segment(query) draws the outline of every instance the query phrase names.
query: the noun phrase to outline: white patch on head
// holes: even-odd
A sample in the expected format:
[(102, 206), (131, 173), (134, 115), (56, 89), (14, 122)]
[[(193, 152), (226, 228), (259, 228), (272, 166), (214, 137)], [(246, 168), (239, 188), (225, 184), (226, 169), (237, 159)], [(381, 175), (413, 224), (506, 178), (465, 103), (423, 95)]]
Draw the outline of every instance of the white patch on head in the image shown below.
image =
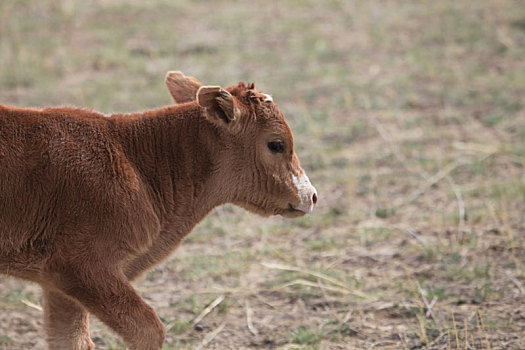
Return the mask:
[(272, 95), (271, 97), (269, 94), (264, 94), (263, 92), (263, 94), (265, 97), (263, 101), (264, 102), (273, 101)]
[(300, 199), (300, 203), (292, 208), (299, 210), (305, 213), (309, 213), (313, 210), (314, 206), (313, 198), (314, 194), (317, 195), (317, 191), (316, 190), (311, 183), (307, 175), (303, 173), (303, 175), (299, 177), (292, 175), (293, 182), (296, 187), (298, 195)]

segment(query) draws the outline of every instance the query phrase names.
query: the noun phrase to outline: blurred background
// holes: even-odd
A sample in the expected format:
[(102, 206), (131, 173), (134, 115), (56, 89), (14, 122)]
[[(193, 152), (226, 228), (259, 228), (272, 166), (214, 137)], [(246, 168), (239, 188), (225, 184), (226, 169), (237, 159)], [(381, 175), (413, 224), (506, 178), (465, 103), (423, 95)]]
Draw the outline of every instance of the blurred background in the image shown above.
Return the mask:
[[(241, 81), (255, 81), (257, 89), (272, 94), (293, 128), (298, 156), (320, 194), (317, 210), (311, 215), (295, 220), (261, 218), (229, 205), (217, 209), (191, 233), (171, 259), (134, 284), (140, 293), (156, 310), (169, 330), (165, 349), (421, 349), (525, 349), (525, 2), (516, 0), (470, 1), (232, 1), (102, 0), (90, 1), (0, 0), (0, 103), (27, 106), (73, 105), (87, 107), (106, 113), (139, 111), (172, 103), (163, 81), (167, 70), (180, 70), (208, 84), (230, 85)], [(34, 284), (0, 276), (0, 349), (45, 349), (40, 289)], [(120, 339), (94, 318), (91, 332), (98, 349), (124, 349)], [(202, 312), (212, 303), (211, 313)]]

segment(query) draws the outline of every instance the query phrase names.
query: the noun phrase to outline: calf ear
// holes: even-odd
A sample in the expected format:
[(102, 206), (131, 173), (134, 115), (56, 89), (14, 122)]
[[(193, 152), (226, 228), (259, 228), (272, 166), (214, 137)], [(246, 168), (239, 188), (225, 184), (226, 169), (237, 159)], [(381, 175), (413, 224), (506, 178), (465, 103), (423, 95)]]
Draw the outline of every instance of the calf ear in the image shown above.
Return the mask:
[(228, 123), (235, 121), (236, 119), (240, 117), (241, 112), (238, 106), (238, 103), (230, 93), (219, 86), (203, 86), (198, 89), (196, 96), (198, 104), (202, 107), (206, 108), (210, 113), (210, 117), (214, 118), (223, 122)]
[(169, 71), (166, 75), (165, 82), (171, 95), (173, 99), (176, 103), (184, 103), (188, 102), (195, 101), (197, 91), (203, 85), (197, 79), (193, 77), (185, 76), (182, 72), (178, 71)]

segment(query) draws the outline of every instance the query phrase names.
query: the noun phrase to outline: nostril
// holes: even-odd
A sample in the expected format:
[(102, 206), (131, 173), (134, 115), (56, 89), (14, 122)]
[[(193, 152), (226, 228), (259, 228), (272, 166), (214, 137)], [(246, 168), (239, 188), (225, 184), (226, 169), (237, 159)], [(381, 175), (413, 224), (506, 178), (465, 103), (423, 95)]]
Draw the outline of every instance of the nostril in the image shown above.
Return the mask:
[(315, 192), (312, 197), (313, 204), (316, 204), (317, 202), (317, 195)]

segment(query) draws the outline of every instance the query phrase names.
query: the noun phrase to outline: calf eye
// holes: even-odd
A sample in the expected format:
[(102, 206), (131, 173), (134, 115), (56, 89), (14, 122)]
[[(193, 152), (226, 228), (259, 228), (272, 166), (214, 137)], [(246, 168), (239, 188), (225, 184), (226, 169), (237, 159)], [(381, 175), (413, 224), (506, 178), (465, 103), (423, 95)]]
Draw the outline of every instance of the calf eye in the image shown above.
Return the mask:
[(282, 141), (273, 141), (268, 143), (268, 148), (274, 153), (283, 153), (284, 151), (284, 142)]

